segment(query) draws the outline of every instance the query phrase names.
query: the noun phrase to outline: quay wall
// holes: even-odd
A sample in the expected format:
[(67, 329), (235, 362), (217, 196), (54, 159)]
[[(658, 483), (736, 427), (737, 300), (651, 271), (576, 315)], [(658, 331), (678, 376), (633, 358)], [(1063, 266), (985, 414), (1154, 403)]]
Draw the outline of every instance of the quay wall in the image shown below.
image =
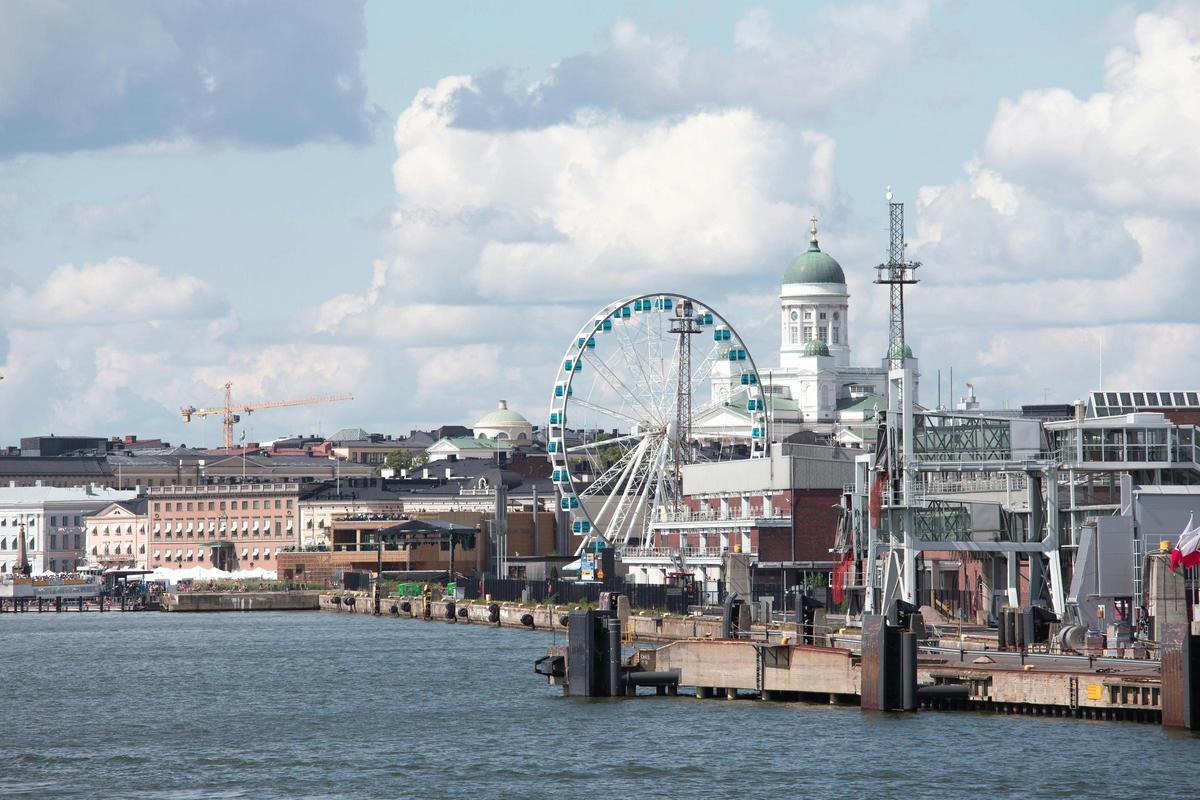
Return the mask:
[[(707, 617), (646, 616), (631, 614), (622, 619), (628, 641), (664, 642), (682, 639), (720, 637), (721, 620)], [(566, 630), (561, 618), (577, 606), (570, 605), (540, 605), (531, 607), (513, 603), (495, 603), (499, 606), (500, 626), (536, 630)], [(447, 608), (451, 601), (435, 600), (430, 603), (429, 620), (462, 624), (496, 624), (490, 620), (489, 603), (457, 601), (453, 620), (447, 616)], [(321, 593), (319, 606), (321, 610), (338, 613), (374, 613), (374, 603), (367, 592)], [(425, 601), (422, 597), (394, 598), (381, 598), (380, 607), (382, 616), (398, 616), (402, 618), (425, 618)], [(532, 616), (533, 624), (528, 626), (522, 620), (528, 615)], [(458, 610), (466, 608), (467, 618), (458, 617)], [(345, 597), (354, 598), (353, 606), (342, 602)], [(409, 603), (410, 611), (403, 611), (402, 603)]]
[(163, 610), (169, 612), (263, 611), (298, 610), (316, 610), (319, 606), (319, 591), (282, 591), (278, 592), (208, 592), (164, 594), (161, 600)]

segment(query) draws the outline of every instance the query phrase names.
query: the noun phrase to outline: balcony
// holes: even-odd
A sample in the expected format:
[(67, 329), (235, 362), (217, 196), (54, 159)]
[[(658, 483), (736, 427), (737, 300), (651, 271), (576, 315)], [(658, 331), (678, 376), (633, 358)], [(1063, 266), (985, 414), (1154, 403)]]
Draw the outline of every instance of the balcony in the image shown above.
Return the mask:
[(698, 511), (689, 509), (677, 511), (665, 511), (661, 513), (658, 522), (696, 523), (731, 522), (751, 522), (761, 520), (790, 520), (791, 514), (787, 511), (770, 507), (765, 509), (761, 506), (743, 506), (722, 511), (718, 509), (706, 508)]
[(621, 559), (627, 561), (641, 559), (674, 562), (681, 557), (685, 560), (695, 560), (704, 559), (721, 560), (729, 548), (713, 547), (689, 547), (679, 548), (657, 547), (628, 547), (621, 551)]

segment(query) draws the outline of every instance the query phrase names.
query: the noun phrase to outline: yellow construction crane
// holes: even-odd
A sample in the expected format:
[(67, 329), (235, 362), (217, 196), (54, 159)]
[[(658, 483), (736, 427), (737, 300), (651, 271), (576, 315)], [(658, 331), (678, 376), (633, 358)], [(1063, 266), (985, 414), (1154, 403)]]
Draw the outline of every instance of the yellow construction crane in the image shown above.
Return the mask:
[(256, 410), (352, 400), (353, 396), (349, 394), (316, 396), (292, 400), (274, 401), (234, 406), (231, 396), (231, 381), (224, 384), (224, 406), (220, 408), (199, 408), (191, 406), (181, 408), (181, 415), (184, 422), (190, 422), (193, 417), (201, 417), (222, 414), (222, 446), (230, 450), (234, 445), (234, 425), (239, 422), (242, 414), (250, 414)]

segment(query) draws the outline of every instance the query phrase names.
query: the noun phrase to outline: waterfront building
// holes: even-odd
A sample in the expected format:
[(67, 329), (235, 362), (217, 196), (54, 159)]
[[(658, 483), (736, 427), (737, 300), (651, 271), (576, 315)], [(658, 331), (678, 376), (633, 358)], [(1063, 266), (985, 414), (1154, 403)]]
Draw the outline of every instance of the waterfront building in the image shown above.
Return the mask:
[(220, 482), (197, 485), (151, 487), (148, 491), (149, 567), (183, 568), (205, 566), (233, 571), (260, 568), (274, 571), (280, 552), (300, 545), (299, 506), (302, 484), (296, 481), (250, 481), (234, 483)]
[(26, 539), (27, 555), (33, 572), (71, 572), (85, 563), (85, 520), (87, 516), (115, 502), (135, 500), (137, 493), (88, 484), (74, 487), (34, 486), (14, 486), (0, 487), (0, 574), (11, 571), (17, 559), (22, 528)]
[(144, 497), (114, 502), (92, 513), (84, 518), (86, 556), (89, 563), (97, 565), (104, 568), (146, 569), (148, 561), (147, 544), (148, 500)]
[(720, 581), (728, 554), (744, 554), (755, 573), (784, 587), (819, 581), (834, 565), (833, 553), (841, 513), (838, 508), (845, 485), (853, 481), (855, 458), (862, 452), (832, 445), (774, 444), (767, 459), (689, 464), (683, 467), (684, 509), (665, 512), (649, 525), (647, 542), (642, 546), (626, 547), (621, 555), (630, 581), (661, 585), (671, 576), (689, 575), (698, 580)]

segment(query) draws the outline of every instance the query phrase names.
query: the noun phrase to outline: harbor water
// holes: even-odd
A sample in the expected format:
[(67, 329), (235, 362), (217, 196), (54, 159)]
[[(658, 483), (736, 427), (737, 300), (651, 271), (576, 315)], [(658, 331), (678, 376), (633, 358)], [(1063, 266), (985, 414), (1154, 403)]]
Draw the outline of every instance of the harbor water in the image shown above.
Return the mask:
[(1200, 795), (1200, 737), (1154, 725), (966, 713), (872, 714), (854, 707), (657, 697), (610, 700), (567, 699), (531, 670), (551, 640), (551, 634), (351, 615), (264, 612), (249, 614), (25, 614), (0, 617), (3, 710), (8, 719), (0, 779), (0, 798), (598, 798), (756, 797), (989, 798), (1194, 798)]

